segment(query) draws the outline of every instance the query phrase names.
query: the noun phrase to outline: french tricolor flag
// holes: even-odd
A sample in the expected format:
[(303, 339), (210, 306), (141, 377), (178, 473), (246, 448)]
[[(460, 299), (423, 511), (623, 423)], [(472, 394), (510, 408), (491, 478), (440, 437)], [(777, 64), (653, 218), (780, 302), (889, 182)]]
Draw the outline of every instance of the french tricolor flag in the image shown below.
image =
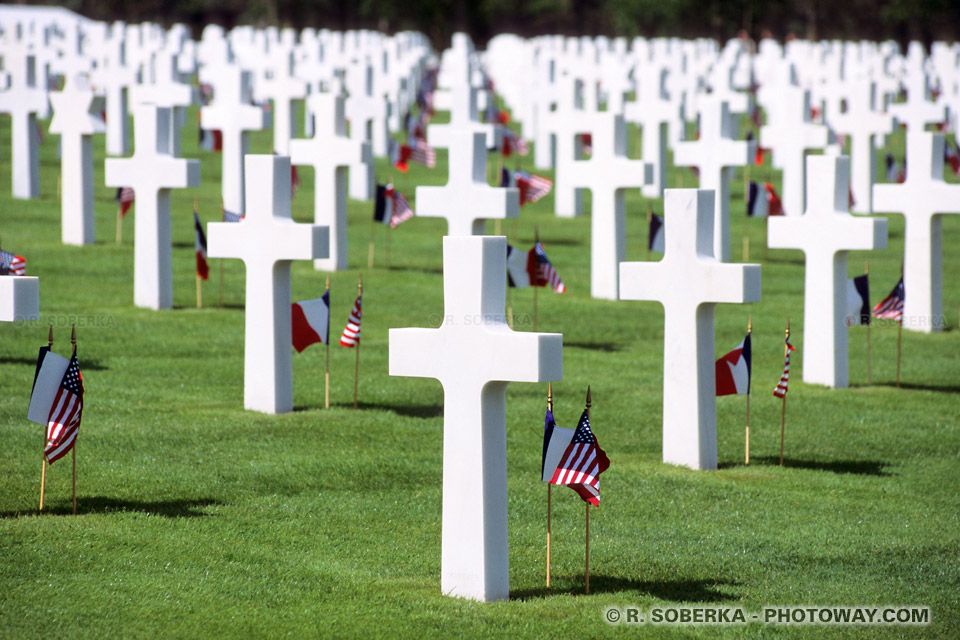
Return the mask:
[(751, 337), (749, 332), (742, 342), (733, 350), (720, 358), (716, 363), (716, 396), (743, 394), (749, 394), (750, 390), (751, 368)]
[(322, 343), (329, 344), (329, 289), (321, 298), (293, 303), (292, 308), (292, 343), (297, 352), (301, 352), (309, 346), (316, 343)]
[(761, 194), (759, 184), (751, 180), (749, 184), (749, 191), (747, 203), (747, 217), (767, 217), (768, 213), (768, 205), (767, 198)]

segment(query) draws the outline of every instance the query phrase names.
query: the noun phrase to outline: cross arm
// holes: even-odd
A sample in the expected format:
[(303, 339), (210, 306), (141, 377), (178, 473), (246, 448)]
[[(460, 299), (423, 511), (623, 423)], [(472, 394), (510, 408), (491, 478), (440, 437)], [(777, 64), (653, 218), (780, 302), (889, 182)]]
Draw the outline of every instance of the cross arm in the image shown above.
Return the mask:
[(701, 285), (703, 294), (702, 301), (712, 303), (731, 303), (736, 304), (760, 301), (761, 297), (761, 264), (725, 264), (713, 262), (701, 281)]

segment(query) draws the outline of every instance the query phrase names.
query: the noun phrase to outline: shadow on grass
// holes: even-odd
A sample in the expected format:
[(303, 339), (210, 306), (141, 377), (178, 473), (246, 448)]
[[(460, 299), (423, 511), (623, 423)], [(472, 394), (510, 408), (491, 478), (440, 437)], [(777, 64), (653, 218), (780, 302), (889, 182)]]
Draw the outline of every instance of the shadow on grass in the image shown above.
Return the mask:
[(185, 242), (172, 242), (171, 245), (174, 248), (194, 248), (196, 244)]
[[(861, 460), (845, 460), (823, 461), (802, 460), (784, 457), (784, 467), (791, 468), (824, 471), (840, 474), (868, 475), (880, 477), (887, 477), (893, 475), (883, 470), (890, 464), (883, 461)], [(762, 465), (771, 466), (779, 466), (779, 456), (768, 456), (751, 459)], [(722, 469), (740, 467), (744, 467), (743, 463), (719, 463), (718, 468)]]
[(586, 342), (578, 342), (574, 341), (570, 342), (564, 341), (563, 346), (573, 348), (605, 352), (617, 352), (623, 350), (625, 345), (613, 342), (598, 342), (594, 343)]
[[(439, 417), (443, 415), (443, 405), (431, 405), (427, 406), (419, 405), (409, 405), (379, 404), (364, 402), (358, 402), (358, 410), (373, 410), (388, 411), (400, 416), (427, 419)], [(296, 405), (293, 410), (296, 412), (324, 409), (321, 405), (314, 406), (302, 405)], [(353, 409), (353, 405), (351, 401), (348, 403), (331, 403), (331, 408), (344, 409)]]
[(431, 274), (442, 274), (443, 272), (442, 268), (433, 267), (417, 266), (398, 265), (396, 266), (390, 266), (385, 268), (389, 271), (408, 272), (415, 272)]
[(797, 258), (779, 257), (772, 254), (763, 260), (771, 263), (786, 264), (804, 266), (806, 262), (801, 258)]
[[(79, 360), (81, 371), (104, 371), (110, 369), (96, 359), (84, 359), (81, 353)], [(17, 357), (15, 358), (0, 358), (0, 364), (10, 364), (29, 365), (34, 368), (38, 359), (34, 358)]]
[[(116, 513), (142, 513), (169, 518), (188, 518), (209, 516), (201, 510), (209, 506), (219, 506), (225, 504), (214, 499), (189, 499), (162, 501), (144, 501), (116, 499), (103, 496), (86, 497), (77, 496), (77, 515)], [(72, 502), (68, 500), (62, 504), (46, 507), (42, 513), (27, 511), (14, 511), (0, 512), (0, 519), (6, 519), (32, 515), (72, 515)]]
[[(940, 393), (960, 393), (960, 385), (933, 385), (910, 383), (901, 382), (899, 388), (903, 389), (912, 390), (930, 391)], [(877, 386), (893, 388), (897, 388), (896, 382), (885, 382), (883, 383), (878, 383), (872, 386)]]
[(541, 588), (510, 592), (510, 600), (523, 600), (561, 595), (589, 595), (636, 592), (642, 595), (648, 595), (662, 600), (676, 602), (722, 602), (736, 600), (738, 596), (723, 593), (717, 588), (724, 586), (738, 586), (739, 583), (708, 580), (645, 581), (599, 575), (590, 575), (590, 594), (585, 594), (581, 575), (578, 579), (571, 580), (576, 586), (567, 589)]

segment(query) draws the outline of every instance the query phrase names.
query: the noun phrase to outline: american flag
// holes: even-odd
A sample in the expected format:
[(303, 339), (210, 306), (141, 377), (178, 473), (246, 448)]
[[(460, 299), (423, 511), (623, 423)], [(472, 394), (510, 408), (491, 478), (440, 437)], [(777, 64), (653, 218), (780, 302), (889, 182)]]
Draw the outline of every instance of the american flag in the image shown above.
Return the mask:
[(599, 506), (599, 475), (609, 467), (610, 462), (605, 453), (599, 446), (596, 438), (591, 430), (588, 413), (584, 410), (572, 439), (554, 473), (549, 483), (568, 486), (579, 494), (583, 500), (595, 506)]
[(232, 223), (239, 223), (244, 219), (244, 215), (234, 213), (224, 209), (222, 212), (222, 221)]
[[(566, 290), (565, 285), (550, 262), (544, 250), (543, 246), (540, 242), (536, 242), (534, 246), (534, 250), (537, 260), (540, 265), (540, 270), (543, 284), (551, 287), (555, 293), (563, 294)], [(537, 286), (541, 286), (539, 282)]]
[(207, 242), (203, 228), (198, 216), (198, 212), (194, 209), (195, 231), (196, 269), (197, 276), (206, 281), (209, 276), (209, 267), (207, 261)]
[(47, 439), (44, 454), (50, 464), (62, 457), (74, 446), (81, 422), (84, 390), (82, 376), (75, 353), (71, 359), (56, 395), (48, 418)]
[(795, 347), (791, 345), (788, 337), (785, 342), (786, 346), (785, 363), (783, 372), (779, 382), (773, 392), (774, 397), (784, 398), (788, 390), (788, 385), (790, 362), (790, 352), (794, 351)]
[(117, 192), (115, 198), (119, 207), (119, 213), (121, 217), (126, 215), (135, 199), (135, 193), (133, 189), (128, 187), (117, 188)]
[(785, 215), (783, 210), (782, 203), (774, 187), (771, 183), (767, 182), (764, 185), (767, 194), (768, 210), (768, 215), (771, 216)]
[(362, 294), (356, 300), (346, 325), (341, 336), (340, 341), (340, 346), (352, 348), (358, 344), (360, 340), (362, 312)]
[(436, 164), (436, 151), (424, 141), (420, 139), (415, 139), (412, 146), (409, 147), (409, 159), (424, 165), (429, 168), (435, 168)]
[(0, 275), (26, 276), (26, 260), (21, 256), (6, 251), (0, 250)]
[(547, 178), (543, 177), (523, 171), (517, 170), (514, 174), (514, 180), (519, 191), (521, 207), (528, 202), (534, 203), (549, 193), (552, 187), (552, 181)]
[(521, 156), (527, 156), (529, 153), (529, 144), (514, 132), (508, 129), (504, 129), (501, 150), (501, 154), (505, 157), (510, 157), (515, 150)]
[(392, 199), (392, 204), (389, 224), (391, 229), (395, 228), (415, 215), (407, 200), (404, 195), (397, 192), (392, 186), (388, 188), (388, 194)]
[(960, 176), (960, 152), (957, 147), (955, 142), (949, 140), (945, 140), (944, 151), (944, 159), (950, 167), (955, 175)]
[(903, 278), (902, 276), (889, 295), (877, 304), (874, 308), (872, 314), (875, 318), (890, 319), (894, 319), (902, 322), (905, 293)]

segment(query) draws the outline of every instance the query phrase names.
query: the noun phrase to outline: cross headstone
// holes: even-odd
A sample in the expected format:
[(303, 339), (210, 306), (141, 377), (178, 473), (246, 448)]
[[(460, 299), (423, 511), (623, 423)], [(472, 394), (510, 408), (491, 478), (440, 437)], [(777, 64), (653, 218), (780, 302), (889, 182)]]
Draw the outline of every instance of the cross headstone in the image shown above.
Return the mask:
[(39, 320), (39, 281), (38, 277), (18, 276), (11, 276), (0, 276), (0, 322), (22, 322)]
[(92, 135), (98, 132), (101, 123), (100, 116), (103, 100), (95, 95), (84, 76), (68, 76), (63, 91), (51, 93), (50, 98), (53, 105), (54, 113), (49, 132), (60, 134), (61, 158), (62, 239), (63, 244), (80, 245), (93, 244), (95, 237)]
[(803, 215), (773, 217), (769, 219), (768, 247), (799, 249), (805, 252), (803, 347), (803, 381), (842, 389), (848, 386), (847, 255), (851, 250), (885, 249), (887, 238), (887, 219), (852, 216), (849, 212), (849, 158), (845, 156), (809, 156), (807, 160), (807, 208)]
[(666, 189), (665, 194), (665, 257), (659, 262), (623, 262), (620, 267), (620, 298), (624, 300), (657, 300), (664, 306), (663, 462), (699, 469), (717, 469), (715, 357), (714, 348), (714, 308), (717, 303), (739, 303), (759, 301), (761, 291), (761, 265), (723, 264), (714, 257), (714, 193), (708, 190)]
[(868, 80), (855, 80), (847, 83), (846, 112), (829, 116), (829, 121), (838, 132), (848, 134), (850, 138), (851, 172), (851, 185), (854, 198), (853, 211), (860, 213), (873, 213), (872, 188), (875, 181), (876, 164), (875, 159), (875, 137), (893, 133), (893, 120), (890, 115), (879, 111), (877, 107), (876, 84)]
[(389, 375), (436, 378), (443, 384), (444, 394), (441, 589), (444, 594), (484, 601), (505, 600), (509, 597), (505, 393), (508, 382), (543, 382), (562, 378), (562, 335), (512, 331), (507, 324), (504, 312), (506, 280), (506, 239), (502, 237), (444, 237), (443, 242), (444, 266), (444, 321), (438, 329), (417, 328), (389, 329)]
[(623, 116), (609, 112), (597, 112), (581, 116), (593, 132), (593, 154), (589, 160), (575, 160), (568, 163), (558, 162), (557, 182), (561, 182), (561, 173), (567, 187), (590, 189), (592, 194), (591, 231), (591, 295), (596, 298), (618, 299), (619, 263), (625, 259), (626, 221), (625, 190), (631, 188), (641, 188), (651, 177), (649, 166), (642, 161), (627, 158), (627, 131)]
[(429, 144), (437, 146), (448, 146), (448, 183), (442, 187), (422, 186), (416, 188), (417, 217), (442, 217), (448, 221), (448, 236), (483, 235), (485, 219), (501, 219), (517, 217), (519, 208), (519, 191), (515, 188), (503, 188), (490, 186), (487, 182), (486, 169), (487, 153), (485, 143), (486, 137), (482, 132), (467, 130), (447, 130), (442, 134), (443, 145), (439, 145), (433, 125), (427, 129)]
[(943, 179), (944, 135), (921, 131), (907, 131), (906, 180), (901, 184), (874, 184), (875, 208), (879, 211), (901, 213), (905, 220), (905, 230), (903, 272), (905, 295), (902, 326), (907, 329), (924, 332), (941, 331), (944, 325), (942, 294), (943, 267), (942, 260), (942, 215), (960, 213), (960, 185), (945, 183)]
[(287, 53), (278, 57), (277, 62), (272, 68), (273, 72), (272, 76), (258, 83), (257, 90), (261, 98), (273, 100), (273, 130), (274, 138), (273, 147), (274, 153), (281, 155), (288, 155), (293, 131), (294, 114), (293, 113), (294, 101), (306, 99), (307, 95), (307, 83), (294, 75), (293, 62), (293, 53)]
[(309, 260), (326, 256), (329, 239), (326, 227), (296, 223), (291, 219), (290, 162), (286, 156), (248, 155), (245, 159), (248, 173), (258, 179), (248, 181), (245, 187), (247, 206), (245, 219), (239, 223), (208, 223), (208, 252), (211, 257), (239, 258), (244, 261), (246, 269), (244, 381), (244, 405), (246, 409), (276, 414), (290, 412), (293, 406), (291, 345), (292, 338), (290, 268), (292, 260)]
[(180, 130), (184, 123), (186, 110), (195, 100), (195, 91), (193, 86), (180, 81), (177, 58), (174, 54), (159, 52), (153, 56), (153, 82), (148, 84), (136, 85), (133, 89), (134, 104), (145, 103), (154, 104), (160, 107), (170, 107), (173, 111), (173, 124), (170, 128), (170, 141), (169, 145), (172, 155), (179, 156), (180, 150)]
[[(368, 61), (364, 60), (348, 68), (347, 82), (350, 96), (345, 101), (346, 116), (350, 122), (349, 131), (350, 138), (357, 143), (368, 143), (360, 160), (349, 167), (349, 194), (352, 199), (369, 200), (374, 196), (375, 181), (374, 158), (374, 147), (386, 149), (386, 141), (389, 136), (386, 120), (378, 116), (383, 112), (383, 106), (376, 106), (376, 98), (373, 93), (373, 70)], [(378, 141), (373, 145), (374, 137)]]
[(625, 103), (623, 110), (624, 117), (627, 121), (638, 123), (642, 130), (642, 156), (645, 162), (649, 163), (652, 172), (651, 181), (642, 187), (643, 196), (651, 198), (660, 198), (666, 186), (667, 165), (666, 154), (667, 133), (661, 128), (669, 127), (669, 123), (675, 119), (678, 110), (676, 105), (670, 98), (666, 89), (669, 75), (668, 68), (663, 65), (648, 64), (637, 64), (633, 70), (639, 75), (638, 86), (638, 97), (636, 101)]
[(805, 209), (806, 170), (805, 155), (806, 149), (825, 147), (829, 138), (826, 126), (812, 123), (810, 113), (810, 91), (791, 86), (780, 86), (776, 92), (776, 99), (779, 103), (777, 110), (778, 116), (771, 124), (760, 127), (760, 142), (761, 146), (772, 150), (774, 166), (782, 170), (783, 183), (782, 196), (784, 211), (787, 215), (800, 215)]
[(315, 176), (314, 202), (314, 223), (328, 227), (331, 239), (328, 255), (314, 261), (316, 269), (334, 271), (346, 269), (348, 264), (347, 223), (347, 168), (369, 152), (369, 143), (352, 141), (347, 135), (344, 113), (344, 97), (327, 93), (316, 93), (307, 98), (310, 108), (316, 115), (314, 136), (308, 139), (296, 139), (290, 142), (291, 162), (295, 165), (308, 165), (313, 167)]
[(173, 303), (170, 204), (170, 190), (174, 188), (196, 187), (200, 185), (200, 161), (176, 158), (171, 147), (170, 129), (175, 126), (171, 109), (145, 103), (135, 106), (135, 151), (133, 157), (124, 159), (108, 158), (105, 162), (105, 182), (108, 187), (133, 187), (136, 199), (135, 226), (134, 302), (136, 306), (155, 310), (172, 308)]
[(37, 131), (37, 115), (47, 109), (47, 89), (41, 83), (36, 56), (18, 47), (10, 47), (3, 53), (5, 70), (9, 75), (9, 87), (0, 94), (0, 112), (11, 115), (12, 156), (11, 160), (13, 196), (17, 198), (30, 199), (39, 197), (39, 161)]
[(700, 189), (715, 190), (714, 255), (722, 262), (730, 261), (730, 245), (729, 190), (735, 167), (744, 166), (752, 162), (755, 151), (755, 143), (735, 140), (730, 113), (726, 102), (710, 98), (701, 99), (700, 139), (695, 141), (677, 143), (674, 148), (674, 164), (678, 166), (693, 166), (698, 168)]
[(906, 102), (891, 105), (889, 110), (899, 123), (905, 124), (909, 131), (922, 131), (927, 124), (935, 124), (943, 122), (947, 119), (947, 108), (943, 101), (935, 101), (931, 99), (932, 94), (930, 79), (925, 70), (921, 67), (908, 67), (908, 72), (905, 77), (907, 92), (907, 98)]
[(488, 148), (494, 147), (498, 144), (496, 127), (492, 124), (479, 122), (477, 110), (477, 89), (470, 86), (465, 81), (456, 83), (451, 90), (450, 120), (448, 124), (433, 124), (428, 127), (428, 135), (431, 145), (439, 147), (449, 147), (459, 132), (467, 131), (472, 132), (483, 132), (485, 136), (485, 143)]
[(101, 61), (101, 66), (91, 75), (91, 81), (97, 89), (105, 95), (106, 125), (106, 150), (108, 155), (121, 156), (126, 155), (129, 151), (128, 114), (129, 116), (128, 99), (129, 88), (136, 80), (136, 71), (127, 66), (126, 45), (123, 36), (116, 36), (107, 42), (107, 54)]
[(214, 90), (213, 104), (201, 108), (201, 127), (205, 129), (221, 130), (222, 136), (222, 196), (224, 209), (243, 215), (244, 211), (244, 157), (248, 151), (249, 131), (263, 130), (266, 126), (266, 115), (260, 107), (251, 104), (251, 89), (252, 77), (250, 73), (232, 65), (226, 65), (210, 70), (210, 75), (219, 78)]

